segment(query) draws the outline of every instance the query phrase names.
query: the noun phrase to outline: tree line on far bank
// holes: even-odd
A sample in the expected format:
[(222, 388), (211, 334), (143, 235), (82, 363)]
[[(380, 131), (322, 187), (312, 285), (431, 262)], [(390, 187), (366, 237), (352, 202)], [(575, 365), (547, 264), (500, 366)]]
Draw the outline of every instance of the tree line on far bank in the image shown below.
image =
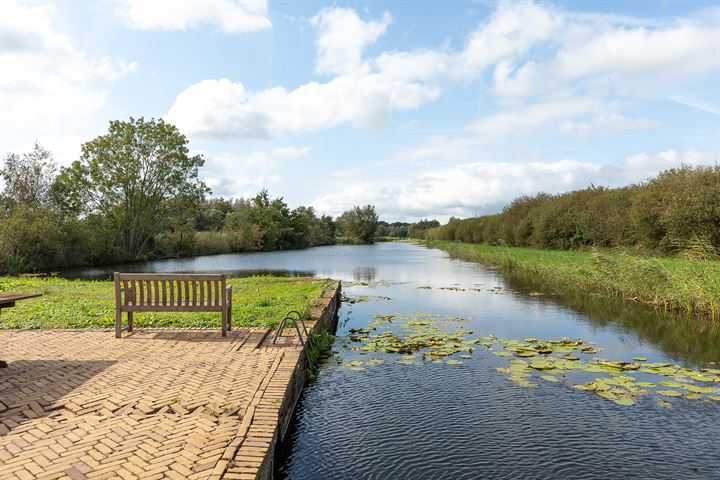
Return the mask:
[(423, 238), (431, 240), (444, 240), (554, 249), (573, 249), (590, 247), (609, 248), (629, 248), (642, 252), (652, 252), (664, 254), (680, 254), (687, 257), (701, 259), (717, 259), (720, 254), (720, 165), (710, 166), (685, 166), (664, 171), (654, 178), (642, 183), (620, 188), (592, 187), (557, 195), (542, 193), (532, 196), (521, 196), (505, 207), (501, 213), (465, 219), (452, 219), (445, 225), (424, 232)]
[(202, 156), (189, 154), (186, 138), (174, 126), (163, 121), (132, 118), (128, 121), (111, 121), (107, 133), (84, 144), (80, 159), (67, 168), (58, 169), (50, 153), (37, 143), (31, 152), (23, 154), (8, 154), (0, 168), (0, 177), (4, 186), (0, 194), (0, 273), (44, 271), (73, 266), (96, 265), (148, 259), (224, 253), (293, 249), (344, 242), (349, 243), (373, 242), (379, 222), (374, 206), (357, 206), (335, 219), (327, 215), (318, 215), (312, 207), (289, 208), (282, 198), (274, 198), (264, 189), (252, 198), (229, 199), (209, 197), (210, 191), (199, 178), (199, 169), (205, 164)]

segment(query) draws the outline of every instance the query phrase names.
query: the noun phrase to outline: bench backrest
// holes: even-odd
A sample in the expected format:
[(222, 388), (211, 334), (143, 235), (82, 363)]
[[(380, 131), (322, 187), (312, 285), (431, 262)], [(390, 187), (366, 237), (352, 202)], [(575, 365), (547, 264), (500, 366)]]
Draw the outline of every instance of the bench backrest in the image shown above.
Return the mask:
[(161, 274), (119, 273), (115, 272), (114, 277), (115, 285), (116, 307), (121, 310), (128, 311), (218, 311), (227, 305), (226, 278), (225, 274)]

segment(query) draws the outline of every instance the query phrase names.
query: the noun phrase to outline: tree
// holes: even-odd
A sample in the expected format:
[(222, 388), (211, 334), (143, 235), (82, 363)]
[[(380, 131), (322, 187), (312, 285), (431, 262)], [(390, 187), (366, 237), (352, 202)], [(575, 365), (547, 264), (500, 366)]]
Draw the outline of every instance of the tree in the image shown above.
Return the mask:
[(225, 229), (234, 232), (242, 232), (243, 238), (252, 238), (256, 232), (260, 232), (259, 244), (256, 249), (268, 250), (280, 250), (293, 247), (292, 243), (293, 229), (290, 211), (282, 197), (271, 199), (267, 190), (262, 190), (252, 199), (241, 199), (236, 202), (232, 211), (226, 216)]
[(0, 170), (0, 175), (5, 185), (2, 195), (13, 204), (22, 204), (33, 207), (38, 207), (50, 203), (50, 188), (54, 181), (57, 168), (51, 153), (35, 141), (32, 151), (21, 155), (10, 153), (4, 158), (4, 165)]
[(373, 205), (367, 205), (363, 207), (356, 206), (352, 209), (344, 212), (337, 220), (338, 225), (343, 235), (347, 237), (357, 238), (367, 243), (372, 243), (379, 223), (378, 218)]
[(201, 155), (189, 155), (187, 138), (180, 133), (176, 127), (161, 120), (151, 119), (147, 121), (142, 118), (125, 121), (110, 121), (108, 133), (82, 145), (81, 159), (62, 171), (54, 187), (58, 198), (62, 198), (65, 209), (74, 210), (81, 214), (102, 216), (121, 239), (124, 252), (129, 259), (137, 259), (144, 251), (150, 239), (157, 233), (171, 206), (169, 201), (173, 198), (179, 196), (201, 200), (209, 190), (198, 178), (198, 170), (205, 162)]
[(412, 224), (408, 227), (407, 236), (411, 238), (423, 238), (426, 231), (433, 228), (439, 227), (440, 225), (439, 221), (433, 220), (424, 219), (420, 221)]
[(204, 201), (199, 205), (195, 221), (195, 229), (198, 231), (218, 231), (222, 230), (224, 225), (227, 214), (232, 211), (232, 202), (223, 198), (217, 198)]

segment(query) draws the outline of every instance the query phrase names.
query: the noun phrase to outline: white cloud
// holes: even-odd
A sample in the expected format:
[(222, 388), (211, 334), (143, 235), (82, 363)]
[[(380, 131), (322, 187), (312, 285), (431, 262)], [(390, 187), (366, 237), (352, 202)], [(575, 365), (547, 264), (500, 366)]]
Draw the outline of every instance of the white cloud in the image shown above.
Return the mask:
[(595, 133), (623, 133), (662, 127), (662, 122), (644, 118), (630, 118), (618, 113), (607, 112), (593, 116), (585, 121), (572, 121), (568, 120), (563, 122), (559, 125), (559, 131), (566, 134), (575, 134), (581, 136), (586, 136)]
[[(575, 16), (566, 14), (561, 16), (557, 36), (559, 46), (548, 60), (535, 58), (526, 59), (522, 64), (506, 63), (496, 68), (494, 91), (499, 95), (515, 98), (547, 92), (549, 85), (554, 90), (583, 91), (638, 96), (657, 94), (671, 85), (693, 83), (699, 78), (717, 70), (719, 64), (718, 51), (720, 47), (716, 24), (695, 17), (679, 19), (669, 25), (652, 27), (619, 23), (627, 20), (599, 15)], [(716, 17), (718, 11), (707, 10), (711, 18)]]
[[(292, 89), (277, 87), (249, 93), (241, 82), (222, 79), (200, 81), (179, 94), (167, 117), (189, 134), (249, 137), (266, 137), (285, 132), (313, 132), (346, 123), (379, 129), (393, 111), (415, 109), (438, 98), (452, 81), (482, 80), (484, 71), (493, 68), (493, 80), (487, 91), (500, 97), (499, 110), (473, 124), (477, 132), (497, 137), (500, 133), (527, 131), (549, 120), (560, 132), (588, 135), (596, 131), (625, 131), (656, 127), (657, 121), (623, 115), (616, 99), (652, 95), (669, 96), (664, 89), (703, 78), (717, 67), (717, 30), (697, 16), (654, 25), (636, 19), (596, 14), (572, 14), (548, 5), (525, 2), (501, 2), (493, 13), (472, 32), (460, 50), (423, 48), (409, 51), (383, 51), (373, 58), (365, 58), (367, 47), (374, 44), (392, 22), (388, 12), (375, 19), (362, 19), (355, 10), (340, 7), (324, 8), (309, 21), (316, 29), (316, 73), (336, 75), (326, 82), (311, 82)], [(558, 110), (565, 105), (571, 110)]]
[(391, 20), (387, 13), (377, 20), (362, 20), (354, 11), (341, 8), (322, 9), (310, 22), (318, 28), (318, 55), (316, 68), (320, 72), (338, 74), (327, 82), (310, 82), (291, 90), (281, 86), (250, 93), (241, 82), (233, 82), (228, 79), (204, 80), (192, 85), (179, 94), (166, 117), (168, 121), (175, 124), (184, 132), (190, 135), (259, 138), (268, 137), (288, 132), (292, 133), (311, 132), (329, 128), (345, 123), (364, 128), (380, 128), (393, 111), (413, 109), (436, 98), (440, 93), (438, 88), (421, 83), (404, 81), (369, 72), (368, 65), (362, 58), (362, 51), (382, 34)]
[[(280, 172), (283, 162), (299, 159), (306, 156), (311, 152), (309, 147), (284, 146), (267, 149), (257, 149), (246, 154), (226, 153), (214, 155), (203, 152), (192, 152), (204, 154), (206, 161), (202, 178), (211, 189), (214, 196), (236, 197), (247, 197), (253, 195), (263, 188), (267, 188), (281, 181)], [(229, 176), (228, 172), (237, 172)]]
[(79, 133), (91, 130), (91, 117), (105, 106), (106, 96), (106, 84), (131, 74), (139, 68), (137, 62), (105, 56), (96, 58), (79, 49), (68, 36), (57, 31), (52, 22), (54, 8), (48, 6), (26, 5), (10, 0), (5, 0), (2, 5), (2, 14), (0, 18), (0, 30), (2, 37), (0, 48), (0, 62), (2, 74), (0, 78), (0, 129), (3, 133), (3, 143), (0, 147), (6, 151), (29, 146), (33, 140), (38, 139), (57, 153), (60, 161), (67, 161), (62, 152), (79, 151), (79, 143), (72, 149), (68, 149), (67, 138), (77, 138)]
[(547, 102), (507, 109), (495, 114), (485, 116), (468, 126), (469, 130), (478, 134), (481, 139), (494, 139), (537, 132), (542, 128), (557, 126), (561, 121), (591, 113), (599, 112), (607, 108), (602, 99), (582, 98)]
[(128, 27), (140, 30), (162, 30), (167, 31), (192, 29), (202, 25), (212, 25), (218, 27), (225, 33), (254, 32), (272, 27), (268, 15), (267, 1), (261, 0), (214, 0), (210, 1), (176, 0), (130, 0), (121, 4), (119, 12)]
[(506, 109), (498, 113), (483, 117), (468, 126), (467, 130), (477, 135), (477, 140), (490, 141), (501, 140), (511, 137), (532, 135), (567, 134), (585, 136), (595, 133), (621, 133), (660, 127), (661, 123), (653, 120), (642, 118), (629, 118), (617, 112), (619, 105), (597, 98), (581, 97), (562, 100), (544, 102)]
[(352, 10), (335, 8), (322, 10), (311, 22), (319, 29), (317, 44), (318, 50), (317, 71), (339, 74), (326, 82), (311, 82), (290, 90), (283, 87), (276, 87), (249, 93), (241, 82), (233, 82), (229, 79), (205, 80), (190, 86), (178, 95), (167, 116), (168, 121), (175, 124), (184, 132), (191, 135), (224, 136), (236, 136), (254, 138), (268, 137), (286, 132), (296, 133), (316, 131), (347, 123), (364, 128), (377, 128), (382, 126), (391, 112), (417, 108), (424, 103), (434, 100), (440, 93), (438, 89), (428, 85), (389, 78), (377, 73), (370, 73), (362, 55), (364, 48), (375, 41), (391, 20), (387, 13), (381, 19), (364, 21)]
[(594, 164), (564, 160), (557, 162), (537, 162), (526, 164), (518, 164), (507, 162), (475, 162), (440, 168), (432, 168), (416, 172), (378, 177), (370, 176), (339, 179), (332, 193), (319, 197), (314, 204), (317, 210), (337, 215), (353, 205), (371, 203), (383, 214), (383, 218), (413, 220), (429, 217), (445, 220), (450, 216), (470, 216), (524, 193), (545, 190), (565, 190), (573, 188), (580, 179), (592, 178), (600, 168)]
[(669, 98), (673, 101), (682, 105), (686, 106), (709, 113), (716, 115), (720, 115), (720, 103), (716, 103), (714, 104), (698, 99), (693, 96), (685, 95), (674, 95)]
[(253, 93), (247, 91), (241, 82), (234, 83), (227, 79), (205, 80), (189, 87), (178, 95), (166, 118), (188, 135), (233, 136), (256, 138), (268, 137), (283, 132), (310, 132), (328, 128), (347, 122), (366, 128), (375, 128), (381, 125), (392, 111), (411, 109), (436, 98), (439, 93), (436, 89), (422, 85), (388, 81), (377, 75), (359, 76), (339, 76), (325, 83), (310, 82), (293, 90), (277, 87)]
[(364, 49), (375, 42), (385, 31), (392, 20), (389, 13), (385, 12), (382, 18), (377, 20), (363, 21), (354, 10), (345, 8), (324, 8), (311, 19), (311, 24), (318, 29), (318, 35), (316, 40), (317, 58), (315, 69), (316, 73), (335, 74), (365, 74), (369, 73), (369, 67), (362, 57)]
[(430, 168), (414, 172), (405, 172), (392, 175), (373, 175), (356, 171), (337, 177), (331, 193), (318, 197), (314, 203), (316, 210), (336, 215), (354, 205), (373, 203), (387, 220), (414, 220), (430, 217), (445, 221), (451, 216), (465, 217), (496, 211), (519, 195), (543, 192), (557, 193), (586, 187), (590, 185), (621, 186), (645, 180), (666, 169), (678, 167), (683, 164), (698, 165), (710, 165), (718, 161), (718, 155), (691, 149), (683, 153), (668, 150), (654, 154), (642, 153), (630, 156), (616, 163), (600, 164), (572, 160), (546, 161), (522, 163), (480, 161), (439, 168)]
[(511, 59), (525, 53), (541, 42), (548, 41), (552, 43), (557, 34), (562, 21), (561, 14), (552, 7), (533, 3), (528, 1), (521, 2), (501, 2), (496, 10), (484, 24), (471, 34), (464, 51), (459, 54), (461, 74), (465, 76), (477, 76), (487, 67), (503, 59)]
[(677, 168), (683, 165), (695, 166), (706, 165), (712, 165), (720, 161), (719, 153), (704, 152), (694, 149), (688, 150), (682, 153), (670, 149), (654, 154), (644, 152), (632, 155), (625, 158), (619, 171), (621, 173), (616, 180), (617, 186), (649, 179), (661, 171), (673, 168)]

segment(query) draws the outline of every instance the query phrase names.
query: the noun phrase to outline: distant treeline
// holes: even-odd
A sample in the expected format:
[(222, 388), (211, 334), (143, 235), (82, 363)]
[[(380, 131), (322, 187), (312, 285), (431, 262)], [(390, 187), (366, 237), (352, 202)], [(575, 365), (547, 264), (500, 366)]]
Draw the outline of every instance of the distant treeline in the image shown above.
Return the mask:
[(397, 222), (389, 223), (384, 221), (380, 221), (376, 232), (376, 237), (403, 238), (422, 238), (425, 232), (429, 229), (441, 226), (438, 220), (422, 220), (414, 223), (402, 222)]
[(73, 266), (105, 264), (148, 259), (239, 252), (293, 249), (344, 242), (364, 243), (373, 242), (379, 222), (374, 206), (355, 206), (337, 218), (317, 214), (312, 207), (289, 208), (282, 198), (272, 198), (265, 189), (251, 198), (229, 199), (209, 197), (210, 191), (197, 176), (204, 163), (202, 156), (189, 156), (186, 138), (173, 126), (164, 122), (140, 119), (110, 122), (109, 132), (82, 145), (82, 157), (70, 167), (58, 169), (50, 152), (38, 144), (28, 153), (6, 155), (0, 169), (3, 187), (0, 191), (0, 273), (15, 273), (50, 270)]
[(614, 248), (619, 247), (670, 254), (680, 253), (699, 258), (717, 258), (720, 247), (720, 165), (705, 167), (686, 166), (665, 171), (647, 182), (622, 188), (592, 187), (557, 195), (541, 194), (519, 197), (505, 207), (502, 213), (465, 219), (451, 219), (448, 224), (428, 230), (421, 238), (440, 240), (524, 246), (553, 249), (570, 249), (586, 247)]

